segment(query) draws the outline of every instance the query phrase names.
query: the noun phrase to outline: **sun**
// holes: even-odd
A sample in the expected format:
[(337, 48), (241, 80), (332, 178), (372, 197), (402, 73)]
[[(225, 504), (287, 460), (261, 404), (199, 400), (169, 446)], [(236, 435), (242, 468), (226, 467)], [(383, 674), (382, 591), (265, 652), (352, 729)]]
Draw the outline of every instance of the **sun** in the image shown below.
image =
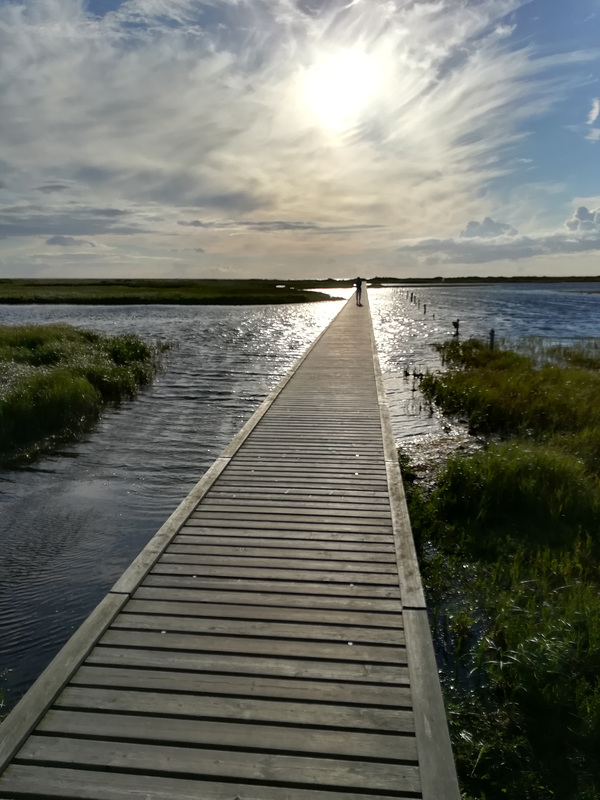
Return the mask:
[(309, 68), (304, 75), (303, 88), (304, 101), (319, 123), (334, 130), (341, 130), (353, 124), (365, 110), (377, 91), (381, 80), (379, 65), (375, 58), (361, 50), (349, 48), (344, 49)]

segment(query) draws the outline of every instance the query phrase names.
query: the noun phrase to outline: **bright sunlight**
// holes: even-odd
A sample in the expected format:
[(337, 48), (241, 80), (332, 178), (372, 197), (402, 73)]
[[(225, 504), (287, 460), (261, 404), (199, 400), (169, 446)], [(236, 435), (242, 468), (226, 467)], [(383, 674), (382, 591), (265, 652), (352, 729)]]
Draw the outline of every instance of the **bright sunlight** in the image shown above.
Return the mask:
[(303, 81), (304, 100), (320, 124), (335, 130), (340, 130), (353, 123), (365, 109), (378, 89), (381, 81), (381, 71), (377, 60), (363, 51), (356, 49), (345, 49), (308, 69)]

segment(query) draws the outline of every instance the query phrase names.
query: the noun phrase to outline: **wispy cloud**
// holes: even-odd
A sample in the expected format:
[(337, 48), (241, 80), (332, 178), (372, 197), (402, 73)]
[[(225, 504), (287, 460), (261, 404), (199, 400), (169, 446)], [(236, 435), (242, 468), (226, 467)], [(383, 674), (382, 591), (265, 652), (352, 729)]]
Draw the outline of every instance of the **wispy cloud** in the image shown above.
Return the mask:
[(592, 107), (588, 115), (587, 124), (591, 125), (597, 120), (600, 113), (600, 98), (595, 98), (592, 102)]
[[(570, 70), (593, 57), (586, 51), (539, 57), (531, 46), (518, 45), (511, 15), (527, 0), (483, 0), (467, 4), (446, 0), (430, 3), (330, 0), (209, 0), (128, 0), (104, 16), (90, 14), (83, 0), (29, 0), (28, 4), (0, 3), (0, 165), (7, 208), (0, 208), (0, 237), (110, 237), (112, 247), (123, 238), (123, 269), (130, 268), (135, 247), (141, 260), (172, 252), (175, 239), (181, 252), (204, 248), (216, 256), (248, 257), (249, 270), (273, 256), (278, 268), (286, 254), (314, 256), (318, 246), (359, 256), (369, 248), (394, 250), (398, 239), (431, 235), (450, 236), (469, 219), (494, 212), (486, 194), (492, 181), (518, 167), (513, 147), (524, 137), (527, 123), (550, 108), (572, 78)], [(343, 63), (364, 65), (371, 77), (357, 105), (350, 86), (346, 106), (336, 110), (335, 72), (332, 94), (316, 97), (341, 52)], [(589, 118), (591, 125), (600, 114), (596, 99)]]

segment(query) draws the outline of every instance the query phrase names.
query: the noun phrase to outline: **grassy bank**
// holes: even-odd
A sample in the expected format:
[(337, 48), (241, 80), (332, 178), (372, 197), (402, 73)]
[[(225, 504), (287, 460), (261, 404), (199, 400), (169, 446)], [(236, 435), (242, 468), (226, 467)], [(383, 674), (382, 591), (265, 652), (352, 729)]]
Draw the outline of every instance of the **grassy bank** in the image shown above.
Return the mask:
[(312, 302), (332, 299), (330, 295), (322, 292), (307, 290), (313, 287), (330, 287), (351, 285), (351, 282), (321, 281), (312, 282), (302, 281), (293, 282), (258, 280), (237, 281), (211, 280), (32, 280), (6, 279), (0, 281), (0, 303), (17, 304), (31, 303), (108, 304), (220, 304), (224, 305), (277, 304)]
[(30, 326), (0, 326), (0, 460), (5, 462), (17, 456), (33, 452), (48, 445), (48, 437), (70, 437), (89, 426), (99, 415), (105, 404), (133, 396), (142, 385), (149, 382), (158, 365), (158, 352), (133, 335), (105, 336), (64, 325)]
[(597, 342), (575, 348), (551, 348), (529, 356), (507, 351), (490, 351), (482, 342), (450, 342), (441, 349), (450, 370), (423, 380), (424, 394), (446, 412), (467, 418), (472, 431), (488, 435), (488, 446), (471, 457), (455, 456), (445, 465), (432, 492), (409, 490), (411, 514), (430, 603), (437, 650), (444, 663), (444, 687), (458, 769), (465, 798), (492, 800), (503, 797), (585, 800), (600, 797), (600, 450), (600, 353)]

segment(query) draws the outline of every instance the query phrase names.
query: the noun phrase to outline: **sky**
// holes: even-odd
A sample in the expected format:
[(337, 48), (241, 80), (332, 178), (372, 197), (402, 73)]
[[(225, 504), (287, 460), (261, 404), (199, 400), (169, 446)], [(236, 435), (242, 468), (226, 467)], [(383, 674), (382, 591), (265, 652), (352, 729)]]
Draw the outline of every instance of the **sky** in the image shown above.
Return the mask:
[(341, 278), (355, 275), (407, 277), (600, 275), (600, 0), (123, 0), (0, 0), (0, 278)]

